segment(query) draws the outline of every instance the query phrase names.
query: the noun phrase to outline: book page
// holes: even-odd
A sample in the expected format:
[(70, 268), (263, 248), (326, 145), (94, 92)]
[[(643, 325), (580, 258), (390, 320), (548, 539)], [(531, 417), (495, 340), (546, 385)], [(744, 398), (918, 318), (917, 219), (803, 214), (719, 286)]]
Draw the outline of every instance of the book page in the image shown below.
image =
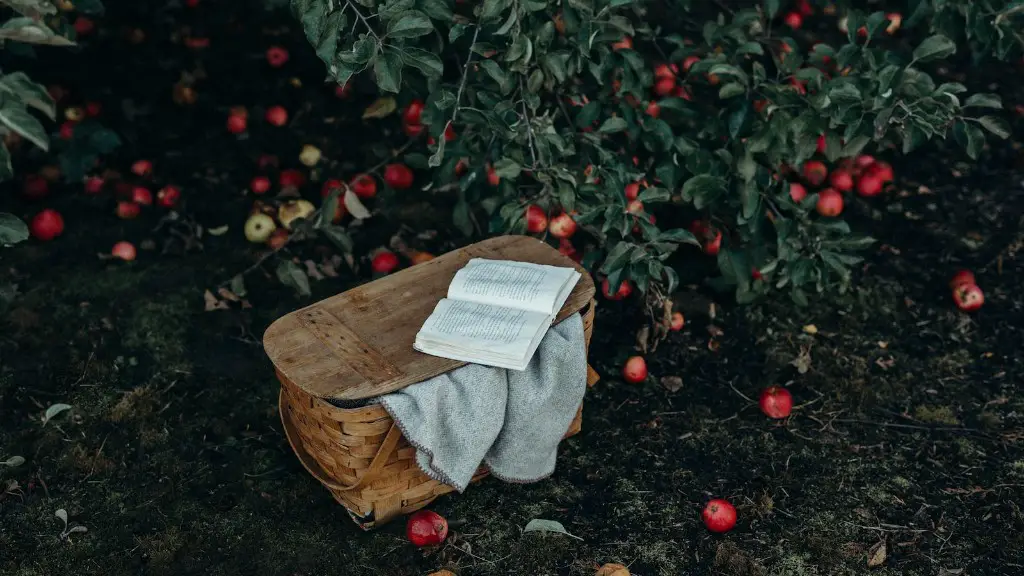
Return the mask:
[(548, 315), (556, 314), (581, 275), (575, 269), (520, 262), (479, 259), (471, 259), (465, 267), (457, 272), (448, 290), (448, 298), (464, 301), (532, 311)]
[(527, 311), (449, 299), (442, 299), (417, 335), (417, 339), (443, 341), (451, 345), (464, 346), (471, 350), (478, 349), (502, 353), (512, 353), (516, 350), (525, 350), (537, 332), (549, 321), (549, 317), (543, 314)]

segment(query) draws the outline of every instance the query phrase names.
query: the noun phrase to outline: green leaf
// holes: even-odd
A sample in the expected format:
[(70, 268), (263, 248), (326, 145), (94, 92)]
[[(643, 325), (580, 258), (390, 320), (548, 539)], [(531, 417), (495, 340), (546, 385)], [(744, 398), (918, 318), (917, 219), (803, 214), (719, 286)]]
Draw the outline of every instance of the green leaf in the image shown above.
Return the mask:
[(337, 49), (339, 36), (342, 28), (346, 25), (347, 21), (344, 11), (340, 10), (336, 10), (327, 17), (324, 22), (324, 27), (316, 43), (315, 42), (317, 56), (324, 62), (329, 64), (333, 63)]
[(967, 98), (963, 105), (964, 108), (977, 107), (997, 109), (1002, 109), (1002, 104), (1000, 96), (992, 94), (977, 93), (979, 94), (974, 94)]
[(780, 0), (764, 0), (764, 4), (765, 10), (769, 19), (773, 19), (777, 15), (780, 8)]
[(611, 117), (604, 121), (598, 130), (599, 133), (608, 134), (620, 132), (626, 130), (627, 126), (627, 122), (621, 117)]
[(13, 177), (13, 171), (10, 154), (7, 148), (4, 144), (0, 143), (0, 183)]
[(506, 94), (510, 92), (514, 86), (512, 77), (502, 69), (498, 63), (492, 60), (484, 60), (480, 63), (480, 67), (498, 84), (502, 94)]
[(431, 18), (435, 20), (439, 20), (445, 22), (449, 22), (455, 17), (449, 4), (446, 0), (426, 0), (422, 3), (422, 7), (425, 13)]
[(319, 229), (329, 241), (333, 244), (344, 254), (352, 254), (354, 246), (352, 239), (344, 228), (336, 225), (328, 225)]
[(956, 45), (952, 40), (945, 36), (940, 34), (936, 34), (924, 40), (913, 52), (913, 62), (925, 62), (948, 57), (956, 53)]
[(995, 116), (990, 115), (979, 118), (978, 120), (982, 127), (1002, 139), (1006, 139), (1010, 137), (1011, 133), (1009, 125), (1004, 118)]
[(401, 49), (401, 58), (403, 63), (408, 66), (418, 69), (427, 79), (440, 77), (443, 72), (443, 62), (437, 54), (416, 47), (406, 46)]
[(968, 156), (975, 160), (979, 158), (984, 146), (984, 134), (981, 129), (976, 124), (965, 123), (963, 126), (966, 138), (965, 146)]
[(634, 246), (628, 242), (623, 241), (615, 244), (611, 249), (608, 255), (598, 271), (604, 274), (610, 274), (621, 269), (628, 261), (631, 252)]
[(289, 259), (282, 259), (276, 270), (277, 277), (282, 284), (293, 288), (302, 296), (310, 296), (311, 292), (309, 280), (306, 274), (296, 263)]
[(848, 141), (842, 149), (841, 157), (852, 157), (860, 154), (861, 152), (870, 141), (869, 136), (859, 135)]
[(56, 117), (56, 108), (54, 100), (43, 86), (32, 81), (23, 71), (5, 75), (0, 80), (0, 89), (8, 92), (18, 98), (26, 104), (42, 112), (53, 121)]
[(15, 216), (9, 213), (0, 212), (0, 246), (9, 246), (26, 240), (29, 236), (29, 231), (27, 225)]
[(460, 198), (453, 208), (453, 224), (466, 236), (472, 236), (474, 229), (470, 212), (470, 207), (464, 198)]
[(638, 195), (637, 199), (644, 203), (653, 202), (663, 202), (669, 200), (671, 197), (669, 190), (665, 188), (655, 187), (649, 187)]
[(520, 175), (521, 169), (521, 165), (510, 158), (502, 158), (493, 164), (492, 168), (499, 177), (503, 179), (515, 179)]
[(374, 74), (377, 85), (383, 91), (387, 92), (398, 93), (400, 88), (402, 75), (401, 73), (402, 63), (400, 55), (391, 52), (386, 52), (374, 58)]
[(759, 42), (755, 42), (751, 41), (743, 44), (736, 49), (736, 54), (741, 55), (741, 54), (762, 55), (764, 54), (763, 47)]
[(48, 137), (42, 124), (26, 110), (25, 104), (9, 96), (5, 96), (0, 107), (0, 122), (11, 130), (19, 134), (43, 150), (48, 152)]
[(716, 198), (725, 191), (725, 182), (720, 178), (707, 174), (700, 174), (689, 179), (683, 184), (682, 193), (685, 197), (693, 198), (694, 205), (697, 209), (701, 209), (708, 205)]
[(741, 83), (733, 82), (722, 86), (719, 92), (719, 97), (723, 99), (741, 95), (746, 93), (746, 88)]
[(673, 242), (690, 244), (699, 247), (702, 245), (693, 234), (687, 230), (683, 229), (672, 229), (660, 232), (656, 239), (660, 242)]
[(857, 87), (850, 83), (843, 83), (835, 86), (829, 91), (829, 97), (837, 103), (859, 103), (863, 97)]
[(427, 15), (417, 10), (410, 10), (402, 13), (388, 22), (387, 31), (387, 36), (393, 38), (413, 38), (425, 35), (432, 32), (434, 28)]
[(6, 21), (0, 28), (0, 40), (7, 40), (32, 44), (58, 46), (72, 46), (76, 44), (67, 38), (59, 35), (42, 23), (28, 17), (17, 17)]
[(512, 0), (484, 0), (480, 15), (481, 20), (486, 22), (487, 21), (498, 19), (504, 11), (508, 9), (512, 4)]
[(460, 23), (454, 25), (449, 31), (448, 37), (449, 43), (454, 43), (469, 30), (469, 25)]
[(563, 525), (556, 521), (541, 519), (531, 519), (523, 530), (524, 533), (532, 532), (553, 533), (562, 534), (578, 540), (583, 539), (567, 532)]
[[(444, 158), (445, 151), (445, 147), (447, 139), (443, 137), (436, 138), (437, 144), (437, 150), (428, 158), (428, 167), (435, 168), (440, 166)], [(448, 123), (446, 123), (445, 132), (447, 129)]]

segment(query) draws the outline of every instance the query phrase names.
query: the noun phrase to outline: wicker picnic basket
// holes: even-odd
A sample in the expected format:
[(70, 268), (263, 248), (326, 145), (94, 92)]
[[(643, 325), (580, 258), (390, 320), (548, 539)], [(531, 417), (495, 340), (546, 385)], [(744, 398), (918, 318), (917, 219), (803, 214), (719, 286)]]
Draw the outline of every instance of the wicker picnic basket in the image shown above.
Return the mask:
[[(529, 237), (507, 236), (483, 241), (338, 295), (282, 317), (267, 329), (263, 343), (281, 384), (279, 407), (286, 438), (304, 467), (342, 504), (359, 526), (366, 530), (421, 508), (454, 488), (430, 478), (415, 464), (415, 451), (384, 409), (378, 404), (357, 404), (459, 367), (464, 363), (427, 355), (411, 349), (415, 334), (445, 292), (455, 272), (475, 257), (524, 261), (563, 266), (575, 266), (572, 261), (547, 244)], [(555, 322), (574, 314), (582, 314), (588, 348), (591, 339), (595, 309), (593, 280), (577, 266), (583, 275)], [(580, 431), (582, 405), (566, 434), (566, 438)], [(588, 386), (597, 382), (597, 374), (588, 366)], [(482, 467), (473, 478), (474, 483), (488, 475)], [(343, 409), (330, 401), (357, 406)]]

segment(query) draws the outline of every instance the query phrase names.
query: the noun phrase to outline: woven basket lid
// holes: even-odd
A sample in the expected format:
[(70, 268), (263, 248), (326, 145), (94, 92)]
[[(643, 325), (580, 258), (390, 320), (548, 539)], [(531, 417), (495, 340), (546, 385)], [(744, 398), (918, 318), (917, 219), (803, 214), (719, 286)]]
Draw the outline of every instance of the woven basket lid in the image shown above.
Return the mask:
[(264, 333), (264, 347), (279, 375), (313, 396), (341, 400), (359, 400), (386, 394), (462, 366), (464, 362), (424, 354), (413, 349), (415, 336), (438, 302), (446, 296), (447, 289), (456, 272), (472, 258), (502, 259), (576, 268), (583, 275), (557, 317), (556, 322), (582, 310), (593, 298), (595, 290), (592, 278), (572, 260), (541, 240), (524, 236), (500, 236), (471, 245), (350, 290), (288, 314), (274, 322)]

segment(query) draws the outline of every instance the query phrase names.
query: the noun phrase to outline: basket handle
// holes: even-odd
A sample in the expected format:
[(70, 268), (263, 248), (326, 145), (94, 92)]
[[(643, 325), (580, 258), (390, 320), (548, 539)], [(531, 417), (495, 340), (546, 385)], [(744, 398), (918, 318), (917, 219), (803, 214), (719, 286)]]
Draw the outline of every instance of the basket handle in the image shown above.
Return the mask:
[(324, 470), (306, 451), (302, 446), (290, 417), (287, 413), (285, 394), (283, 388), (279, 395), (279, 411), (286, 437), (293, 450), (306, 470), (318, 481), (329, 489), (341, 491), (349, 491), (359, 489), (375, 479), (384, 467), (391, 454), (402, 438), (402, 432), (396, 423), (392, 423), (377, 453), (364, 473), (354, 484), (340, 484), (328, 478)]

